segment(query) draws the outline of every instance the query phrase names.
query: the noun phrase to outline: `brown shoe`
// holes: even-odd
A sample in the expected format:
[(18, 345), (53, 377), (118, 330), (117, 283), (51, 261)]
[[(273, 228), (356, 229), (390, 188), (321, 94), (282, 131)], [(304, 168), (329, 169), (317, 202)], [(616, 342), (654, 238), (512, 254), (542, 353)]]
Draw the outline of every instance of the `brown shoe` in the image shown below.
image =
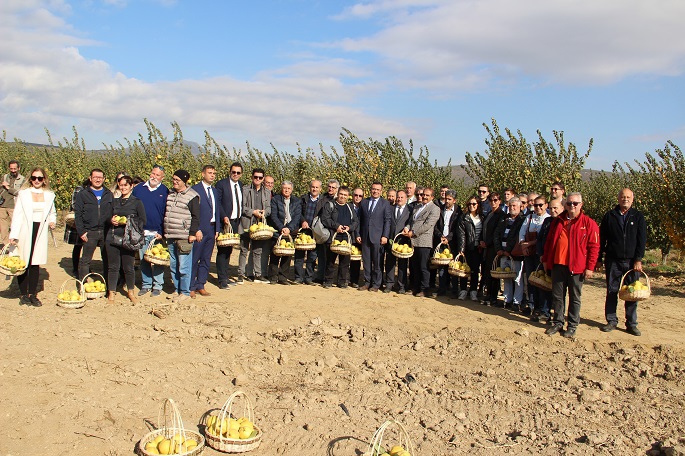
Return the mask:
[(190, 295), (189, 293), (190, 298), (191, 298), (195, 299), (196, 297), (196, 292), (194, 291), (190, 291)]
[(133, 304), (137, 304), (138, 302), (136, 295), (134, 291), (135, 290), (129, 290), (127, 293), (127, 295), (129, 299)]
[(373, 287), (369, 289), (369, 291), (374, 292), (378, 292), (379, 290), (379, 288), (375, 287)]
[(360, 287), (357, 289), (360, 291), (365, 291), (369, 290), (369, 286), (368, 285), (364, 285)]
[(196, 290), (196, 293), (201, 295), (202, 296), (211, 296), (211, 293), (208, 292), (204, 289), (198, 289), (200, 290)]
[(417, 297), (424, 297), (426, 296), (424, 292), (422, 291), (419, 292), (414, 295)]

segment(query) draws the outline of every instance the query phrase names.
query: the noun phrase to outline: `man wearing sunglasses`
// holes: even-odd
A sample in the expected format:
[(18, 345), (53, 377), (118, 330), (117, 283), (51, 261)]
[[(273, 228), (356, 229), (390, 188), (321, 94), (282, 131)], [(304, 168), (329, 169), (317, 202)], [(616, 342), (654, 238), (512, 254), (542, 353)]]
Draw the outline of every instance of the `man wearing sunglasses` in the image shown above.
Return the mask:
[(500, 287), (500, 280), (490, 275), (492, 264), (496, 255), (495, 240), (495, 231), (502, 220), (506, 219), (506, 215), (502, 208), (500, 193), (494, 192), (489, 194), (489, 205), (492, 211), (484, 218), (481, 237), (480, 246), (484, 251), (484, 262), (481, 268), (483, 275), (480, 285), (488, 290), (480, 290), (483, 300), (480, 302), (485, 305), (495, 305)]
[(583, 202), (581, 193), (573, 192), (568, 195), (565, 205), (566, 210), (551, 222), (549, 234), (546, 241), (542, 260), (544, 269), (551, 270), (552, 282), (552, 306), (554, 310), (553, 326), (546, 330), (546, 334), (552, 335), (562, 331), (566, 316), (566, 290), (568, 289), (569, 297), (567, 330), (562, 335), (567, 338), (574, 338), (580, 319), (581, 296), (583, 281), (592, 277), (598, 259), (600, 247), (599, 229), (596, 223), (582, 211)]
[(243, 189), (243, 202), (241, 223), (239, 227), (239, 232), (241, 235), (241, 253), (239, 259), (238, 276), (238, 283), (243, 283), (246, 278), (245, 275), (248, 253), (252, 253), (255, 283), (270, 283), (262, 275), (262, 262), (261, 258), (263, 248), (268, 245), (269, 240), (251, 240), (249, 233), (249, 228), (253, 223), (266, 222), (267, 219), (271, 212), (270, 199), (271, 201), (271, 192), (263, 186), (263, 182), (265, 175), (265, 171), (261, 168), (255, 168), (252, 172), (252, 183)]
[[(221, 223), (221, 231), (227, 231), (230, 229), (233, 233), (238, 233), (238, 228), (242, 213), (243, 186), (240, 181), (243, 171), (242, 163), (234, 162), (230, 167), (230, 171), (229, 176), (218, 181), (215, 186), (215, 190)], [(232, 253), (233, 247), (229, 246), (217, 246), (216, 264), (219, 288), (224, 289), (228, 289), (230, 285), (235, 284), (229, 278), (228, 268), (229, 264), (229, 260)]]
[(487, 216), (492, 210), (489, 200), (490, 193), (489, 188), (487, 185), (482, 184), (478, 186), (477, 194), (481, 205), (483, 217), (487, 217)]

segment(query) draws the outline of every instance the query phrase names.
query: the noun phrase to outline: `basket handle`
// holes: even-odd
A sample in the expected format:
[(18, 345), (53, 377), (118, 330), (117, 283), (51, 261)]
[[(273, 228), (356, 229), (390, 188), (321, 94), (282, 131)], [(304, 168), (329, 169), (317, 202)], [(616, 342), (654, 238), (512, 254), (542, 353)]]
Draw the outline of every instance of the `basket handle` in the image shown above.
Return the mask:
[(511, 258), (511, 255), (507, 252), (506, 252), (502, 255), (496, 255), (493, 261), (492, 265), (491, 270), (496, 270), (498, 262), (499, 259), (504, 256), (507, 256)]
[[(449, 248), (448, 244), (443, 244), (441, 241), (436, 247), (434, 250), (434, 253), (438, 253), (442, 252), (445, 248)], [(446, 246), (445, 247), (441, 249), (442, 246)]]
[(454, 258), (454, 261), (459, 261), (458, 259), (461, 257), (463, 260), (463, 262), (466, 262), (466, 260), (465, 256), (463, 252), (459, 252)]
[[(169, 431), (169, 430), (173, 430), (176, 432), (181, 434), (184, 440), (186, 440), (185, 428), (179, 411), (175, 403), (171, 398), (167, 398), (164, 403), (160, 411), (163, 415), (163, 428), (166, 432), (167, 437), (173, 437)], [(167, 419), (170, 414), (166, 412), (170, 408), (171, 418), (171, 426), (168, 425)], [(158, 414), (158, 425), (162, 420)]]
[(225, 234), (233, 234), (233, 230), (231, 225), (229, 222), (228, 224), (224, 224), (222, 231)]
[(253, 409), (252, 403), (248, 395), (242, 391), (236, 391), (229, 397), (223, 405), (217, 417), (220, 422), (220, 431), (223, 431), (223, 421), (226, 417), (236, 419), (240, 418), (233, 413), (233, 403), (236, 398), (240, 397), (244, 399), (242, 411), (243, 411), (242, 416), (247, 417), (250, 421), (254, 422)]
[(90, 273), (89, 272), (86, 276), (85, 275), (81, 281), (84, 285), (87, 281), (86, 279), (90, 276), (96, 276), (100, 277), (100, 278), (103, 283), (106, 283), (105, 279), (101, 274), (93, 272)]
[(19, 245), (17, 244), (9, 242), (5, 244), (0, 252), (0, 257), (8, 256), (10, 248), (14, 248), (17, 252), (17, 256), (21, 256), (20, 253)]
[(73, 280), (76, 282), (77, 290), (79, 291), (79, 295), (81, 299), (85, 299), (85, 297), (84, 282), (78, 279), (73, 278), (69, 278), (64, 281), (60, 287), (60, 291), (59, 292), (61, 293), (65, 291), (65, 287), (69, 282)]
[(377, 429), (372, 438), (372, 441), (369, 448), (368, 454), (372, 456), (379, 454), (379, 450), (382, 448), (384, 435), (387, 428), (393, 425), (397, 426), (399, 429), (399, 444), (412, 455), (416, 454), (412, 442), (406, 429), (399, 421), (393, 419), (386, 421)]
[(644, 275), (646, 279), (647, 283), (647, 287), (650, 291), (651, 293), (651, 285), (649, 276), (643, 271), (638, 271), (635, 269), (630, 269), (624, 273), (619, 284), (619, 290), (624, 284), (624, 280), (625, 278), (630, 272), (635, 271), (640, 273)]
[[(277, 239), (276, 242), (278, 244), (284, 235), (285, 234), (280, 234)], [(288, 238), (288, 242), (293, 242), (292, 236), (289, 234), (285, 236), (289, 237)]]

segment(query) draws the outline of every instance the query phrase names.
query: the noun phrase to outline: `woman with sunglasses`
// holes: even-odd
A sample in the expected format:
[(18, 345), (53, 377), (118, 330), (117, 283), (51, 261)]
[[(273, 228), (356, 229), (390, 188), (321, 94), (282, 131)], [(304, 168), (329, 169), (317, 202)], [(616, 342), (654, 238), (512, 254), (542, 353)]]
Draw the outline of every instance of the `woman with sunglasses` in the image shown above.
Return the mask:
[(466, 300), (468, 295), (472, 301), (478, 301), (477, 295), (479, 274), (480, 266), (483, 259), (483, 249), (480, 244), (482, 237), (482, 230), (484, 218), (482, 211), (482, 206), (475, 195), (470, 197), (466, 204), (464, 214), (459, 221), (457, 230), (458, 236), (458, 251), (462, 252), (470, 269), (470, 283), (467, 290), (467, 277), (460, 278), (460, 287), (459, 300)]
[(32, 171), (22, 190), (18, 193), (10, 231), (10, 243), (18, 245), (21, 258), (28, 266), (23, 274), (17, 277), (18, 284), (21, 294), (20, 305), (28, 305), (39, 307), (43, 304), (37, 297), (37, 290), (39, 274), (39, 265), (47, 263), (48, 237), (48, 230), (54, 229), (56, 221), (55, 198), (54, 192), (50, 191), (48, 178), (44, 169), (36, 167)]
[[(539, 264), (539, 257), (536, 252), (537, 237), (541, 229), (545, 219), (551, 216), (547, 212), (547, 202), (545, 196), (537, 196), (533, 201), (533, 209), (531, 213), (527, 214), (519, 233), (519, 239), (523, 241), (526, 247), (524, 259), (524, 276), (527, 283), (529, 277), (537, 268)], [(539, 308), (539, 303), (542, 298), (542, 289), (528, 284), (526, 290), (527, 298), (527, 302), (522, 311), (523, 315), (527, 316), (531, 316), (534, 309)]]

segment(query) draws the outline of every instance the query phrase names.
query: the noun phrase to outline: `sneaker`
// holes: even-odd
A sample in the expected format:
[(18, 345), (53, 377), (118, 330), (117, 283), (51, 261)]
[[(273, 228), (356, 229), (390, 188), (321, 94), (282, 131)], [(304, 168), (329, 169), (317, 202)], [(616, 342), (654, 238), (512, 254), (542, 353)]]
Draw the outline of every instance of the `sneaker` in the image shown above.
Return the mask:
[(617, 327), (617, 323), (615, 322), (611, 322), (606, 325), (603, 326), (599, 329), (603, 332), (610, 332), (616, 329)]
[(259, 283), (266, 284), (270, 283), (270, 281), (261, 276), (255, 276), (253, 281), (255, 282), (253, 283)]
[(470, 297), (471, 301), (478, 302), (479, 300), (477, 294), (477, 290), (476, 292), (475, 290), (470, 292)]
[(332, 285), (328, 283), (324, 282), (322, 285), (323, 288), (327, 289), (331, 288)]
[(627, 332), (632, 335), (637, 336), (641, 336), (641, 331), (636, 327), (638, 326), (628, 326), (627, 328)]
[(459, 292), (458, 299), (461, 300), (465, 300), (467, 298), (468, 292), (465, 290), (463, 290)]
[(229, 289), (229, 284), (227, 283), (220, 283), (219, 286), (220, 289)]
[[(157, 289), (153, 289), (151, 295), (153, 297), (157, 297), (161, 295), (161, 290)], [(140, 297), (140, 293), (139, 291), (139, 295)]]
[(236, 283), (239, 284), (243, 284), (245, 280), (245, 276), (241, 275), (240, 274), (236, 280)]
[(35, 307), (41, 307), (42, 305), (42, 303), (36, 295), (31, 295), (29, 299), (30, 299), (31, 305)]
[(28, 295), (23, 295), (20, 297), (19, 304), (20, 305), (30, 305), (32, 304), (30, 299)]
[(562, 325), (560, 325), (556, 324), (552, 326), (545, 331), (545, 334), (549, 335), (553, 335), (556, 334), (561, 331), (562, 327)]
[(527, 316), (531, 316), (532, 312), (532, 309), (529, 307), (527, 306), (523, 309), (522, 314), (522, 315)]
[(576, 331), (576, 329), (574, 328), (568, 328), (567, 330), (562, 333), (563, 337), (571, 339), (575, 337)]
[(138, 291), (138, 296), (143, 296), (149, 292), (152, 291), (148, 288), (141, 288), (139, 292)]

